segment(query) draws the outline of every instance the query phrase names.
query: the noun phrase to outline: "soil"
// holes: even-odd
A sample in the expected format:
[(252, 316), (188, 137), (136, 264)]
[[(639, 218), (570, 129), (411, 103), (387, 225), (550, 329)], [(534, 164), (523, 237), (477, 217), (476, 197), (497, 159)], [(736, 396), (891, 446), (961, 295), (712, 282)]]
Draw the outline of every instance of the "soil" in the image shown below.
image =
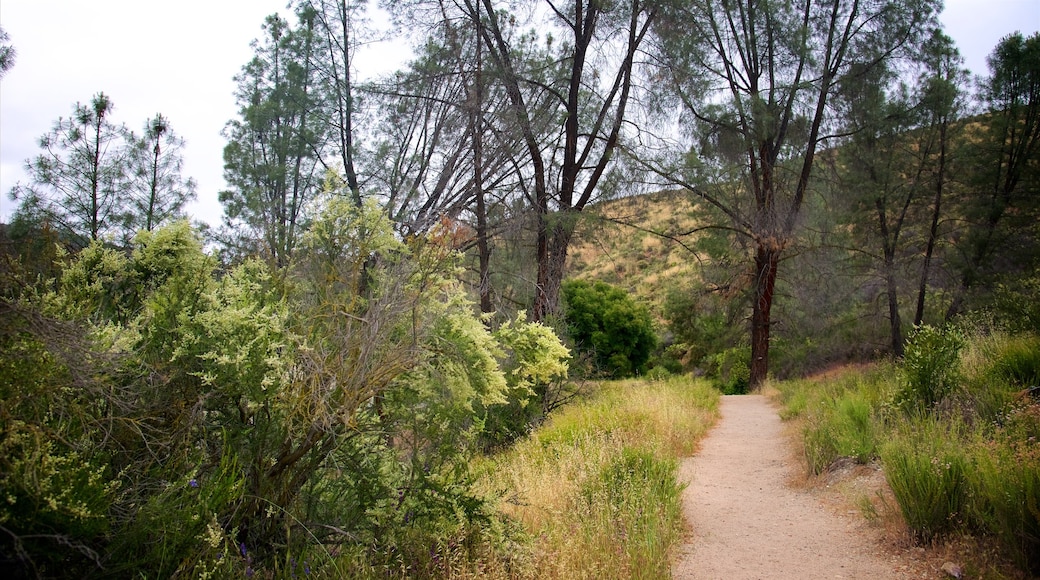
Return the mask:
[(679, 475), (688, 486), (683, 495), (684, 516), (690, 532), (672, 567), (673, 578), (685, 580), (716, 579), (813, 579), (858, 578), (875, 580), (943, 577), (929, 557), (908, 546), (895, 546), (885, 540), (884, 523), (870, 523), (849, 493), (850, 486), (861, 499), (877, 493), (884, 480), (878, 469), (867, 466), (849, 466), (831, 482), (826, 477), (806, 486), (804, 463), (798, 454), (796, 435), (785, 428), (770, 400), (764, 395), (723, 396), (720, 421), (705, 438), (697, 455), (682, 462)]

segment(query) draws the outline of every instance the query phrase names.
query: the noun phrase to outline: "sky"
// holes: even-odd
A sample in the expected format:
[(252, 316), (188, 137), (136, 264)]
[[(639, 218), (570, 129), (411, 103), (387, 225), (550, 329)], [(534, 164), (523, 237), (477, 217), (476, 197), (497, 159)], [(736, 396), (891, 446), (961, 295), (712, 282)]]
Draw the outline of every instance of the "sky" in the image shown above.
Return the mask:
[[(217, 225), (223, 212), (216, 196), (224, 188), (222, 152), (225, 142), (220, 130), (237, 114), (233, 78), (253, 55), (250, 42), (259, 36), (265, 15), (285, 11), (286, 0), (4, 0), (0, 6), (0, 23), (18, 53), (15, 65), (0, 82), (0, 221), (7, 221), (16, 206), (7, 194), (17, 182), (26, 183), (25, 161), (39, 153), (38, 142), (60, 116), (69, 117), (76, 102), (85, 103), (102, 90), (115, 103), (112, 120), (139, 132), (146, 120), (161, 112), (185, 141), (183, 175), (198, 181), (198, 200), (186, 208), (195, 218)], [(986, 58), (1001, 37), (1018, 30), (1027, 35), (1040, 31), (1040, 0), (947, 0), (941, 19), (947, 34), (953, 38), (973, 73), (981, 75), (987, 73)], [(359, 66), (373, 71), (385, 69), (401, 56), (388, 47), (372, 50)]]

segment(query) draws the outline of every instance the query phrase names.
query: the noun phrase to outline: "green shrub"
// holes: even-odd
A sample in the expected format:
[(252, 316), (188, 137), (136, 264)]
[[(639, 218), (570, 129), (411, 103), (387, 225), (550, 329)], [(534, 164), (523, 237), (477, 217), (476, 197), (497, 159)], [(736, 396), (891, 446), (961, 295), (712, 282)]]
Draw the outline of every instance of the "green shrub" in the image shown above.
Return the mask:
[(7, 541), (0, 543), (0, 557), (25, 575), (89, 577), (104, 574), (156, 577), (288, 577), (309, 567), (339, 578), (365, 568), (376, 578), (424, 569), (434, 576), (450, 574), (437, 561), (474, 558), (477, 549), (495, 553), (506, 540), (505, 527), (474, 487), (468, 466), (488, 414), (567, 373), (567, 350), (548, 328), (517, 319), (490, 333), (455, 276), (458, 259), (453, 249), (421, 236), (400, 242), (380, 207), (333, 200), (317, 215), (288, 270), (275, 270), (257, 259), (220, 273), (186, 223), (141, 235), (129, 255), (94, 245), (71, 259), (57, 285), (25, 291), (24, 303), (0, 305), (0, 486), (5, 491), (0, 520)]
[(553, 390), (566, 379), (570, 354), (553, 331), (544, 324), (528, 322), (522, 312), (517, 318), (502, 325), (492, 333), (503, 349), (502, 367), (508, 386), (505, 403), (487, 407), (481, 439), (481, 446), (486, 450), (500, 448), (528, 434), (533, 425), (544, 417)]
[(1012, 331), (1040, 333), (1040, 276), (1034, 274), (1033, 276), (1010, 281), (1010, 283), (998, 285), (996, 293), (996, 311)]
[(566, 305), (566, 321), (568, 332), (577, 350), (591, 353), (601, 373), (606, 376), (620, 378), (641, 375), (647, 371), (650, 357), (657, 345), (657, 340), (649, 310), (636, 302), (622, 290), (600, 281), (591, 283), (579, 280), (571, 280), (564, 283), (562, 292)]
[(930, 409), (955, 388), (961, 378), (959, 355), (965, 343), (965, 337), (957, 330), (950, 328), (941, 329), (925, 325), (914, 330), (908, 339), (902, 366), (906, 383), (905, 388), (899, 396), (899, 404), (905, 408)]
[(681, 352), (675, 354), (675, 358), (680, 359), (689, 367), (700, 364), (712, 353), (719, 352), (733, 346), (743, 335), (743, 326), (738, 322), (744, 314), (742, 301), (738, 300), (729, 300), (712, 291), (707, 287), (691, 287), (688, 280), (683, 279), (683, 283), (670, 286), (665, 292), (661, 313), (669, 330)]
[(714, 355), (709, 356), (706, 360), (707, 373), (717, 387), (724, 395), (747, 394), (750, 382), (750, 370), (751, 352), (750, 347), (743, 346), (727, 349)]

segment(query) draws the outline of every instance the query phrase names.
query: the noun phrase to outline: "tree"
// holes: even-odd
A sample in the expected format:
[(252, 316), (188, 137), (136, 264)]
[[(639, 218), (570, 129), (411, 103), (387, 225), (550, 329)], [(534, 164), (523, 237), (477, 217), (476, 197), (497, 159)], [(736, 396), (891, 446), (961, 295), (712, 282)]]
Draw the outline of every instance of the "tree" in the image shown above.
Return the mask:
[(773, 298), (780, 261), (796, 233), (818, 150), (840, 131), (829, 105), (843, 79), (868, 72), (914, 41), (936, 8), (933, 0), (849, 0), (786, 2), (755, 0), (745, 3), (700, 1), (670, 4), (659, 20), (661, 66), (657, 77), (671, 82), (672, 102), (680, 106), (685, 144), (662, 142), (673, 148), (673, 160), (643, 162), (671, 184), (686, 187), (719, 212), (729, 222), (718, 224), (742, 235), (752, 247), (751, 288), (751, 388), (756, 390), (767, 377)]
[(900, 358), (903, 354), (904, 338), (901, 310), (900, 287), (911, 284), (908, 278), (916, 275), (917, 297), (913, 325), (923, 323), (928, 284), (933, 275), (945, 199), (949, 194), (955, 139), (961, 132), (957, 124), (967, 108), (965, 87), (969, 75), (951, 39), (936, 28), (915, 57), (919, 72), (912, 85), (899, 82), (897, 71), (880, 66), (843, 84), (836, 100), (852, 134), (838, 151), (838, 181), (853, 201), (855, 209), (848, 223), (860, 240), (870, 240), (858, 248), (869, 255), (871, 248), (879, 246), (880, 254), (873, 256), (885, 285), (891, 352)]
[[(988, 59), (990, 74), (982, 88), (981, 100), (985, 103), (985, 133), (977, 142), (975, 154), (976, 165), (973, 172), (978, 178), (972, 185), (974, 192), (968, 208), (971, 219), (962, 249), (960, 282), (946, 316), (950, 318), (962, 311), (966, 297), (980, 282), (1000, 268), (1008, 266), (1006, 258), (996, 259), (997, 248), (1004, 248), (1012, 235), (1026, 231), (1035, 218), (1035, 211), (1025, 211), (1036, 199), (1038, 173), (1036, 160), (1040, 152), (1040, 32), (1029, 37), (1016, 33), (1003, 38)], [(1010, 229), (1001, 229), (1009, 221), (1014, 221)]]
[[(939, 226), (943, 211), (943, 205), (952, 181), (951, 162), (956, 160), (952, 149), (957, 137), (963, 133), (963, 125), (958, 125), (968, 107), (965, 101), (965, 88), (970, 74), (963, 66), (963, 60), (950, 38), (939, 31), (935, 31), (924, 46), (923, 57), (925, 67), (919, 82), (919, 106), (926, 117), (927, 127), (922, 133), (923, 138), (915, 150), (924, 162), (930, 162), (931, 168), (928, 183), (933, 194), (930, 220), (918, 286), (914, 325), (919, 326), (923, 324), (927, 291), (933, 268), (932, 264), (939, 238)], [(902, 354), (902, 350), (898, 349), (896, 354)]]
[(612, 377), (620, 378), (646, 373), (650, 356), (657, 344), (657, 339), (649, 312), (646, 308), (632, 300), (624, 291), (603, 282), (587, 282), (579, 280), (570, 280), (563, 285), (562, 290), (566, 307), (566, 317), (568, 331), (578, 350), (591, 354), (600, 372)]
[(467, 79), (465, 71), (470, 61), (445, 44), (443, 37), (429, 38), (420, 49), (420, 53), (407, 67), (373, 88), (375, 101), (383, 106), (371, 169), (373, 181), (384, 197), (387, 212), (403, 231), (412, 233), (426, 231), (444, 216), (458, 215), (468, 202), (471, 175), (468, 155), (470, 148), (467, 118), (464, 108)]
[(185, 141), (176, 135), (166, 118), (162, 114), (158, 114), (145, 123), (142, 135), (138, 137), (132, 133), (127, 138), (129, 146), (129, 174), (132, 194), (129, 204), (129, 219), (131, 227), (151, 231), (157, 227), (181, 216), (185, 203), (195, 198), (196, 183), (192, 178), (184, 179), (181, 175), (183, 160), (181, 153)]
[(363, 32), (366, 24), (363, 15), (368, 0), (297, 0), (295, 9), (299, 12), (312, 14), (314, 19), (313, 55), (322, 106), (314, 110), (312, 114), (322, 117), (330, 133), (334, 151), (342, 172), (346, 188), (356, 205), (360, 206), (362, 202), (361, 186), (356, 165), (358, 103), (354, 64), (357, 51), (365, 39)]
[[(593, 2), (543, 3), (550, 31), (544, 37), (553, 60), (523, 62), (516, 48), (524, 41), (511, 35), (506, 12), (499, 9), (492, 0), (464, 0), (458, 4), (467, 18), (475, 24), (498, 82), (508, 97), (508, 114), (526, 151), (523, 173), (523, 192), (537, 221), (535, 300), (532, 309), (533, 320), (544, 320), (559, 313), (559, 296), (569, 246), (578, 214), (592, 201), (618, 147), (631, 96), (636, 60), (656, 14), (655, 3), (635, 0), (611, 3)], [(564, 41), (555, 44), (554, 33), (559, 31)]]
[(17, 184), (10, 193), (12, 199), (21, 202), (16, 219), (23, 216), (46, 221), (79, 248), (110, 233), (122, 234), (125, 205), (126, 154), (122, 138), (124, 129), (108, 120), (114, 105), (107, 95), (98, 92), (88, 105), (76, 104), (71, 118), (59, 118), (50, 132), (42, 137), (39, 143), (44, 152), (25, 164), (32, 181), (27, 185)]
[[(853, 209), (850, 224), (860, 240), (870, 240), (860, 248), (875, 262), (884, 284), (888, 312), (890, 345), (895, 356), (901, 356), (904, 342), (899, 298), (901, 257), (913, 205), (920, 197), (921, 170), (904, 173), (909, 155), (906, 134), (912, 125), (911, 106), (904, 86), (890, 93), (887, 87), (894, 83), (898, 85), (896, 74), (887, 68), (878, 67), (873, 71), (847, 83), (847, 94), (842, 94), (849, 128), (854, 133), (838, 152), (838, 181), (852, 200)], [(875, 253), (879, 245), (880, 255)]]
[(305, 7), (298, 12), (298, 27), (291, 28), (288, 22), (276, 15), (268, 16), (263, 27), (265, 39), (254, 44), (256, 55), (236, 79), (238, 84), (237, 98), (240, 105), (240, 118), (229, 122), (224, 133), (229, 141), (224, 150), (225, 177), (230, 188), (219, 195), (225, 211), (225, 223), (230, 230), (247, 234), (247, 238), (276, 265), (283, 266), (287, 264), (298, 242), (307, 204), (321, 189), (327, 127), (319, 115), (313, 113), (321, 108), (317, 92), (313, 42), (315, 13)]
[(0, 27), (0, 80), (14, 66), (17, 55), (16, 49), (8, 43), (10, 39), (9, 34)]

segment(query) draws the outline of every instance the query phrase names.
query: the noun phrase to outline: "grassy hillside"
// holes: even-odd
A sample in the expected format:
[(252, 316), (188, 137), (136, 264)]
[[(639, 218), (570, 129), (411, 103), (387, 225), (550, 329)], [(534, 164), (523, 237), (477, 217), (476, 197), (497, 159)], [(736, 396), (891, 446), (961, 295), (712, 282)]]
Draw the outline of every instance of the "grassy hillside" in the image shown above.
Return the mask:
[(697, 205), (690, 194), (673, 191), (632, 197), (600, 203), (588, 210), (577, 230), (569, 255), (568, 274), (575, 278), (604, 281), (622, 288), (649, 302), (652, 306), (659, 307), (665, 291), (671, 284), (681, 284), (697, 275), (697, 234), (689, 234), (699, 225)]

